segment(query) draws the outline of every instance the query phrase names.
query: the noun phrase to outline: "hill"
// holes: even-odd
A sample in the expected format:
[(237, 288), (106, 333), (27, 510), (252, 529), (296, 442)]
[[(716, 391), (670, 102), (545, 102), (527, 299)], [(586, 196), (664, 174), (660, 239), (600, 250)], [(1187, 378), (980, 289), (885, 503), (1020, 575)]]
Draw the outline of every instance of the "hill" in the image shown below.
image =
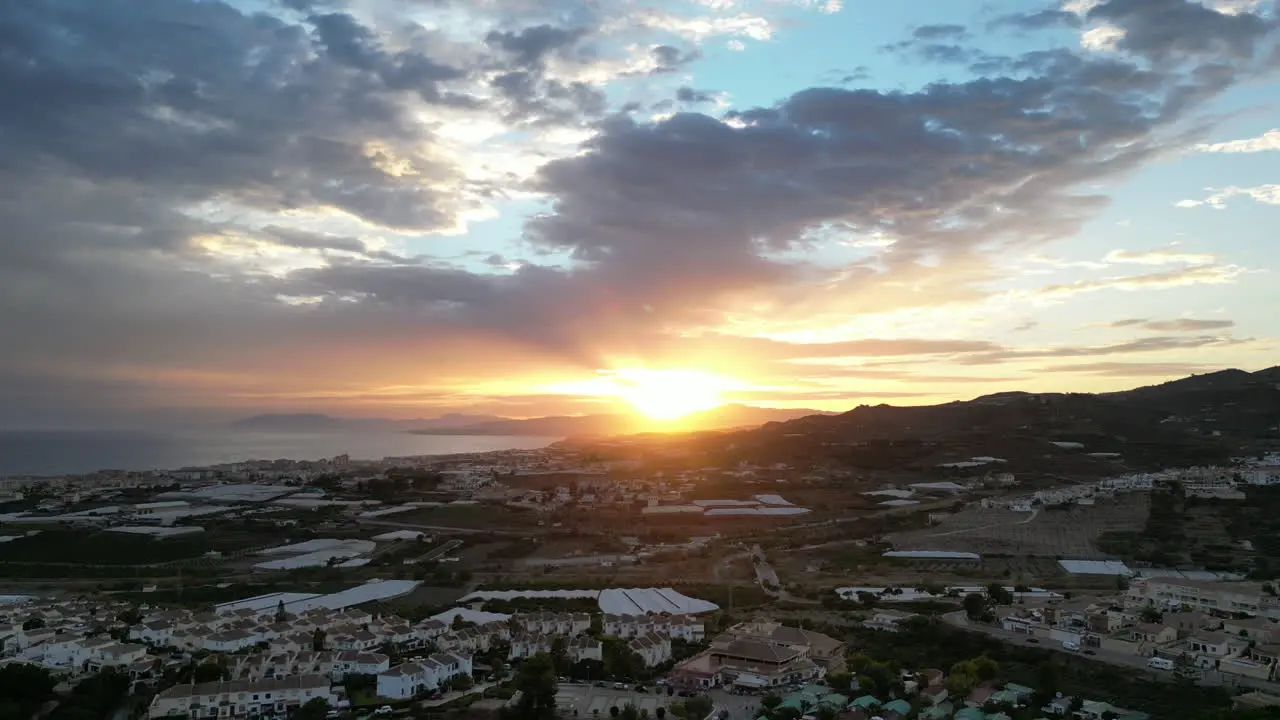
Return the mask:
[[(703, 442), (705, 446), (722, 445), (722, 461), (787, 462), (805, 466), (820, 464), (866, 469), (927, 471), (932, 474), (958, 474), (993, 471), (1098, 474), (1125, 470), (1220, 462), (1237, 453), (1275, 446), (1280, 438), (1280, 369), (1273, 368), (1255, 373), (1229, 370), (1126, 391), (1100, 394), (1004, 392), (941, 405), (909, 407), (861, 406), (840, 415), (805, 417)], [(955, 463), (971, 463), (978, 458), (997, 458), (972, 467), (942, 468)]]
[(409, 431), (415, 434), (496, 435), (558, 437), (606, 436), (641, 432), (664, 431), (685, 432), (750, 427), (807, 416), (828, 414), (812, 409), (776, 409), (732, 404), (688, 415), (670, 423), (657, 423), (635, 415), (623, 414), (599, 414), (579, 416), (556, 416), (515, 420), (504, 419), (444, 428), (420, 427)]

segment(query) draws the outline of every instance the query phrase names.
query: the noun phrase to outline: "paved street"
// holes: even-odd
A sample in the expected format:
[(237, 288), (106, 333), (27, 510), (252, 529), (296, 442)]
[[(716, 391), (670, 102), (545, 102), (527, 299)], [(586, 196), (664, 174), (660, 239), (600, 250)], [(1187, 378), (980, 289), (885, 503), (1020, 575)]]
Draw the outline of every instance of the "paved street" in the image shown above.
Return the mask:
[[(624, 707), (629, 703), (635, 705), (638, 710), (645, 710), (651, 718), (656, 717), (656, 710), (660, 707), (670, 707), (671, 703), (686, 700), (679, 696), (668, 696), (664, 688), (651, 686), (649, 692), (642, 693), (631, 690), (615, 690), (611, 686), (603, 688), (580, 683), (561, 683), (557, 693), (557, 703), (565, 713), (582, 718), (608, 718), (610, 706)], [(716, 711), (724, 710), (729, 713), (729, 720), (752, 720), (756, 717), (761, 696), (751, 695), (736, 695), (717, 689), (707, 693), (714, 704)]]
[[(1131, 668), (1149, 677), (1168, 681), (1171, 677), (1171, 672), (1152, 669), (1147, 666), (1148, 657), (1097, 650), (1092, 655), (1068, 651), (1061, 647), (1061, 643), (1044, 638), (1036, 638), (1037, 642), (1031, 642), (1028, 636), (1007, 631), (1000, 627), (970, 622), (962, 610), (943, 615), (944, 621), (954, 626), (996, 637), (1008, 643), (1031, 647), (1037, 647), (1080, 657), (1087, 660)], [(1201, 670), (1198, 682), (1205, 685), (1218, 685), (1233, 689), (1256, 689), (1280, 694), (1280, 683), (1271, 682), (1222, 673), (1216, 670)]]
[(619, 709), (631, 703), (639, 710), (647, 710), (649, 717), (655, 717), (657, 707), (668, 707), (673, 702), (684, 699), (677, 696), (668, 696), (664, 688), (651, 688), (650, 692), (640, 693), (633, 690), (615, 690), (611, 686), (603, 688), (581, 683), (563, 683), (558, 686), (557, 697), (557, 705), (572, 715), (575, 710), (578, 717), (609, 717), (609, 708), (616, 705)]
[(707, 695), (713, 700), (717, 711), (726, 709), (729, 713), (729, 720), (754, 720), (758, 715), (759, 702), (764, 695), (736, 695), (718, 689), (710, 691)]

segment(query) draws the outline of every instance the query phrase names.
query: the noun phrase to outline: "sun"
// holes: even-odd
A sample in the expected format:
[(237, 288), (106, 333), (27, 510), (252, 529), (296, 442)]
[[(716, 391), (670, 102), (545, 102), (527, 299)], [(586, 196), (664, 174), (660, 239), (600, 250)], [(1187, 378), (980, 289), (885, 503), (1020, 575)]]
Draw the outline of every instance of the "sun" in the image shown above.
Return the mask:
[(696, 371), (678, 370), (619, 370), (614, 375), (617, 396), (632, 406), (635, 410), (653, 420), (664, 421), (674, 420), (691, 413), (712, 409), (725, 403), (721, 392), (725, 385), (723, 380), (713, 375)]

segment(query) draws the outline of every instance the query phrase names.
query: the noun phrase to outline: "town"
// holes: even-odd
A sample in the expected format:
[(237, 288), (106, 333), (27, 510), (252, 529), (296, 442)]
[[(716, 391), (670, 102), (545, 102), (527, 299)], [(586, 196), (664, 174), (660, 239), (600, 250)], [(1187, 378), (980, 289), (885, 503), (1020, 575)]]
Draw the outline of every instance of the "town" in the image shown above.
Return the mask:
[[(1264, 453), (1219, 465), (1135, 469), (1101, 476), (1040, 477), (1015, 460), (973, 453), (919, 470), (862, 471), (720, 455), (670, 439), (637, 437), (465, 456), (246, 462), (214, 467), (2, 480), (0, 567), (5, 583), (2, 672), (46, 673), (50, 689), (112, 682), (97, 711), (153, 718), (430, 716), (441, 713), (520, 713), (541, 693), (562, 715), (793, 720), (797, 718), (1156, 718), (1280, 703), (1280, 596), (1260, 570), (1273, 561), (1264, 525), (1255, 536), (1210, 535), (1206, 519), (1280, 505), (1280, 456)], [(1053, 451), (1099, 463), (1080, 443), (1055, 441)]]

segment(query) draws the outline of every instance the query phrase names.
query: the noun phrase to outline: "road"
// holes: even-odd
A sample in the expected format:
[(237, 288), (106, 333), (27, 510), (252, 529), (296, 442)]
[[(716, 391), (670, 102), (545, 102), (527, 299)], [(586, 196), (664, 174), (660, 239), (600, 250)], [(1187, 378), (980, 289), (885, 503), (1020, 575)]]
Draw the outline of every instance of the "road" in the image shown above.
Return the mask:
[(471, 689), (463, 691), (452, 691), (448, 693), (444, 693), (440, 699), (434, 700), (424, 700), (418, 703), (418, 707), (427, 708), (434, 707), (446, 704), (458, 698), (478, 693), (482, 693), (489, 688), (494, 686), (498, 683), (492, 682), (485, 682), (474, 685)]
[(775, 569), (769, 564), (762, 548), (758, 545), (753, 545), (750, 551), (754, 565), (757, 581), (764, 591), (780, 601), (802, 604), (817, 604), (816, 601), (792, 595), (783, 587)]
[(1023, 519), (1005, 523), (977, 525), (977, 526), (950, 531), (927, 535), (923, 536), (926, 538), (934, 538), (952, 536), (981, 530), (985, 531), (993, 528), (1017, 525), (1027, 524), (1033, 521), (1038, 515), (1040, 511), (1037, 507), (1031, 511), (1030, 515)]
[(455, 539), (448, 541), (442, 545), (431, 549), (426, 553), (415, 560), (416, 563), (422, 563), (434, 560), (442, 556), (463, 545), (463, 541)]
[(486, 534), (519, 537), (531, 536), (531, 531), (526, 530), (520, 531), (480, 528), (465, 528), (449, 526), (419, 524), (390, 520), (367, 519), (356, 519), (360, 525), (398, 529), (417, 530), (456, 534)]
[[(1151, 678), (1167, 681), (1171, 679), (1171, 672), (1152, 669), (1147, 666), (1149, 657), (1094, 649), (1094, 654), (1085, 654), (1065, 650), (1060, 643), (1046, 638), (1035, 638), (1039, 642), (1030, 642), (1029, 636), (1011, 632), (995, 626), (971, 622), (963, 611), (943, 614), (943, 620), (949, 624), (966, 630), (983, 633), (1008, 643), (1029, 647), (1035, 647), (1071, 655), (1084, 659), (1134, 669)], [(1216, 670), (1200, 670), (1199, 684), (1223, 686), (1233, 689), (1238, 688), (1255, 689), (1280, 695), (1280, 683), (1261, 680), (1223, 673)]]

